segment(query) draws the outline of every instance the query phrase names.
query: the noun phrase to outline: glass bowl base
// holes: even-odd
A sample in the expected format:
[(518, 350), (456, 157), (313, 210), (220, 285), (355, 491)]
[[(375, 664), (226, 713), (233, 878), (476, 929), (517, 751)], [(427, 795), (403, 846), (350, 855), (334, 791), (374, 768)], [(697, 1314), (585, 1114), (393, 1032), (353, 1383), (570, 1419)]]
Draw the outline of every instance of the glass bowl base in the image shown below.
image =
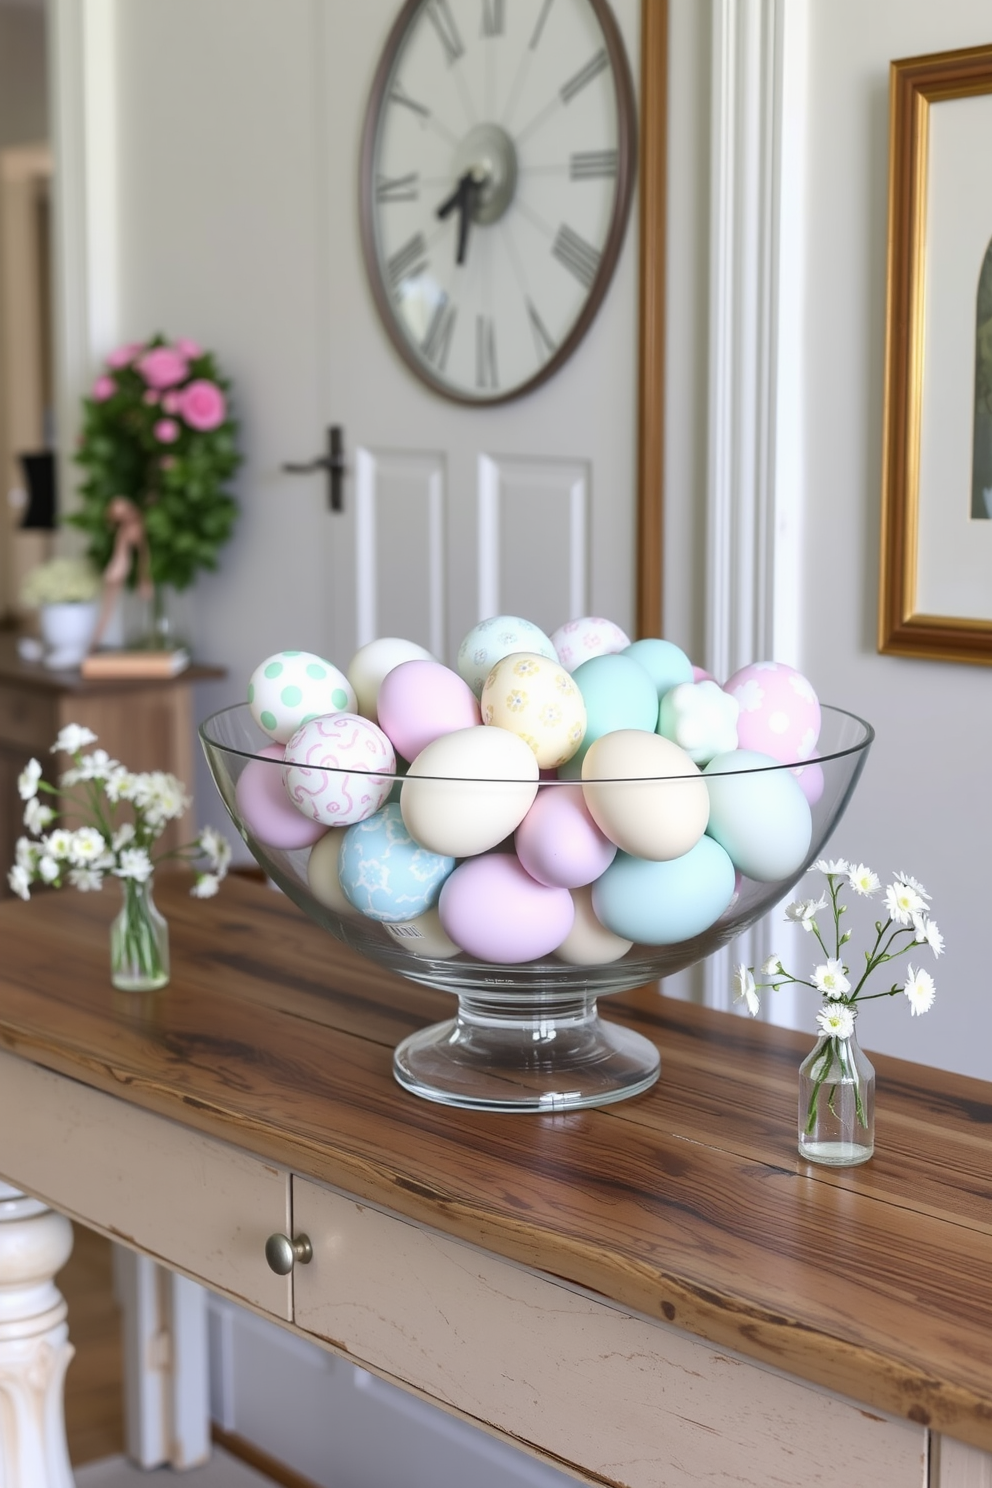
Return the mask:
[(595, 1002), (578, 1016), (478, 1016), (463, 1001), (457, 1017), (414, 1033), (396, 1046), (392, 1072), (400, 1085), (412, 1093), (432, 1101), (466, 1109), (529, 1112), (556, 1112), (607, 1105), (640, 1094), (655, 1084), (661, 1067), (658, 1049), (648, 1040), (624, 1026), (603, 1021), (596, 1012)]

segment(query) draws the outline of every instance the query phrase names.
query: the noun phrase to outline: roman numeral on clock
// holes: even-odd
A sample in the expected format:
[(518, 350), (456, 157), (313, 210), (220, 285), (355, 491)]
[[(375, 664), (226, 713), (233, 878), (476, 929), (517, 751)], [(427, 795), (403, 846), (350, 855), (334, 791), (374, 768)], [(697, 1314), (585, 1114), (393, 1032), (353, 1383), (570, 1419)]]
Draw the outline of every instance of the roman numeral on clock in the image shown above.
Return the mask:
[(487, 37), (493, 37), (505, 34), (505, 0), (482, 0), (482, 36)]
[(536, 308), (530, 299), (526, 298), (525, 302), (528, 318), (531, 326), (538, 362), (542, 365), (557, 349), (557, 345), (547, 330)]
[(425, 15), (434, 27), (443, 48), (449, 66), (457, 61), (464, 53), (464, 47), (448, 5), (448, 0), (427, 0)]
[(389, 96), (390, 100), (407, 108), (425, 119), (430, 119), (431, 111), (424, 105), (407, 94), (401, 82), (397, 79), (392, 85)]
[(552, 254), (587, 290), (591, 287), (598, 271), (601, 257), (600, 252), (591, 246), (566, 224), (561, 225), (552, 246)]
[(481, 390), (496, 390), (499, 386), (496, 357), (495, 330), (492, 318), (480, 314), (476, 316), (476, 386)]
[(426, 359), (434, 365), (437, 370), (444, 372), (449, 351), (458, 308), (450, 302), (446, 294), (442, 294), (434, 309), (421, 349)]
[(381, 203), (398, 202), (416, 202), (419, 198), (419, 174), (412, 172), (394, 179), (379, 174), (376, 180), (376, 200)]
[(583, 180), (616, 176), (618, 167), (618, 152), (615, 148), (598, 151), (579, 152), (571, 155), (569, 173), (571, 180)]
[(422, 234), (418, 232), (390, 257), (387, 263), (387, 271), (391, 288), (396, 291), (404, 281), (415, 277), (424, 271), (427, 265), (426, 245)]
[(581, 70), (562, 86), (559, 93), (562, 103), (566, 104), (585, 87), (602, 71), (608, 67), (608, 56), (604, 47)]

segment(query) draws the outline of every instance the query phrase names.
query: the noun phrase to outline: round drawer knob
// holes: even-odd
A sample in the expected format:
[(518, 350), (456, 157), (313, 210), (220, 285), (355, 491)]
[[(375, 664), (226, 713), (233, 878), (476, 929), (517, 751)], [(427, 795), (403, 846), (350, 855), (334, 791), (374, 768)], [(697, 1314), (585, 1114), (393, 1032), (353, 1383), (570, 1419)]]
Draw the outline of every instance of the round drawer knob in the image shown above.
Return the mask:
[(306, 1264), (311, 1261), (313, 1254), (312, 1244), (308, 1236), (302, 1234), (293, 1239), (277, 1232), (269, 1237), (265, 1245), (265, 1258), (272, 1271), (281, 1276), (289, 1274), (296, 1263)]

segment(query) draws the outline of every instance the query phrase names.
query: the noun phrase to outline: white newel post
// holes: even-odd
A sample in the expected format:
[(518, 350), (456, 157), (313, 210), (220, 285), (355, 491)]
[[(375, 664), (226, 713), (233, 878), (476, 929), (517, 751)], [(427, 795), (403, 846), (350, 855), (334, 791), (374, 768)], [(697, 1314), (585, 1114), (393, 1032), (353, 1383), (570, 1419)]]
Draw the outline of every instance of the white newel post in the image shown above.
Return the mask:
[(69, 1257), (73, 1243), (72, 1225), (65, 1217), (6, 1184), (0, 1182), (0, 1480), (5, 1488), (74, 1488), (65, 1435), (63, 1396), (65, 1372), (74, 1351), (68, 1340), (67, 1306), (53, 1279)]

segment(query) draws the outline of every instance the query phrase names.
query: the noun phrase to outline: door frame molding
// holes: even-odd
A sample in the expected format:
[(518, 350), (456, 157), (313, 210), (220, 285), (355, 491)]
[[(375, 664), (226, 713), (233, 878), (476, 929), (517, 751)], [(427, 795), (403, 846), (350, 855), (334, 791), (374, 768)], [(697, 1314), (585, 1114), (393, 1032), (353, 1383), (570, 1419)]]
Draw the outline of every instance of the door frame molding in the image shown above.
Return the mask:
[(638, 333), (638, 375), (635, 626), (638, 637), (662, 635), (663, 604), (665, 404), (665, 363), (667, 231), (668, 0), (641, 0), (640, 77)]

